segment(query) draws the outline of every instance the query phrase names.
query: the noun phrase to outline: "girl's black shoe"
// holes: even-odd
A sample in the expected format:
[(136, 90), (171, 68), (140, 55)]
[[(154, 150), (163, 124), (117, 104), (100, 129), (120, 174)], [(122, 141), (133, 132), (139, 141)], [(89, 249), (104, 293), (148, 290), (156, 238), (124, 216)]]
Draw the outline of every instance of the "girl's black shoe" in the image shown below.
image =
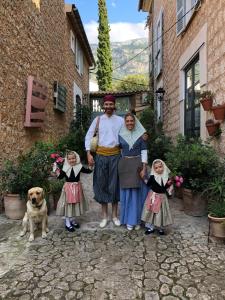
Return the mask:
[(73, 226), (67, 226), (65, 225), (66, 230), (70, 232), (74, 232), (75, 230)]
[(165, 235), (165, 231), (163, 229), (159, 229), (158, 231), (159, 235)]
[(153, 229), (148, 228), (145, 232), (145, 235), (150, 235), (148, 234), (154, 233), (155, 230)]
[(74, 228), (79, 229), (80, 228), (80, 224), (79, 223), (75, 223), (71, 222), (71, 226)]

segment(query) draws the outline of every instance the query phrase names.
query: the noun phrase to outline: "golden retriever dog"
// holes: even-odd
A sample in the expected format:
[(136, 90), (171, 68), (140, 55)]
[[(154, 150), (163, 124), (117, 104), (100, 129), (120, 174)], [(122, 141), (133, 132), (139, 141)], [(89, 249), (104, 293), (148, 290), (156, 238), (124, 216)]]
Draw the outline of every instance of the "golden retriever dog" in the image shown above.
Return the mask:
[(35, 226), (37, 225), (41, 225), (42, 233), (42, 238), (46, 238), (48, 230), (48, 223), (47, 208), (46, 201), (44, 198), (44, 192), (42, 188), (38, 187), (32, 187), (28, 192), (27, 210), (24, 216), (22, 224), (23, 228), (22, 233), (21, 231), (20, 236), (24, 236), (28, 230), (29, 227), (30, 231), (29, 241), (33, 241), (34, 240), (34, 236)]

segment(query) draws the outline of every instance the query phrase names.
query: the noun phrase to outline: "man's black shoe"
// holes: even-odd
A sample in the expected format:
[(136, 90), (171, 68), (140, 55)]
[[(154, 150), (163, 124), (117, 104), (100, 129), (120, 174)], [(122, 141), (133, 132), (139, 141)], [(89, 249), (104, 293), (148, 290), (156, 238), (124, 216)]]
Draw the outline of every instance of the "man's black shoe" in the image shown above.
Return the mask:
[(70, 232), (74, 232), (76, 230), (72, 227), (74, 226), (67, 226), (65, 225), (66, 230)]
[(150, 235), (148, 234), (154, 233), (155, 230), (153, 229), (148, 228), (145, 232), (145, 235)]

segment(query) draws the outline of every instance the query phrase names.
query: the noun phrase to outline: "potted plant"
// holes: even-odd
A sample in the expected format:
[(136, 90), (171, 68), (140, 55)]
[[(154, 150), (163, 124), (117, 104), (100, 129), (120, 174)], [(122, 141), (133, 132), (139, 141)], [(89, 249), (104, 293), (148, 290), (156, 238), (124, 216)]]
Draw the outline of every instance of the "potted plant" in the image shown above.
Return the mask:
[[(7, 217), (14, 219), (19, 219), (23, 218), (25, 210), (25, 200), (27, 197), (27, 193), (29, 189), (36, 186), (40, 186), (45, 190), (46, 194), (49, 190), (49, 183), (48, 179), (51, 168), (50, 152), (53, 152), (53, 145), (48, 143), (38, 142), (26, 153), (18, 157), (17, 160), (7, 161), (0, 172), (0, 176), (1, 190), (4, 191), (4, 199), (5, 213)], [(12, 196), (9, 197), (9, 193), (15, 195), (12, 201)], [(21, 199), (18, 203), (18, 199)]]
[(212, 147), (206, 144), (202, 143), (202, 141), (198, 139), (188, 139), (182, 136), (178, 136), (177, 144), (174, 147), (174, 149), (166, 154), (166, 161), (169, 168), (176, 174), (181, 174), (184, 179), (183, 186), (183, 198), (184, 212), (189, 215), (196, 216), (204, 216), (207, 212), (207, 198), (202, 196), (202, 193), (206, 187), (212, 176), (215, 176), (218, 167), (220, 163), (219, 158)]
[(209, 182), (207, 187), (203, 193), (207, 196), (208, 200), (208, 213), (209, 211), (208, 217), (210, 225), (209, 235), (212, 236), (220, 238), (225, 238), (225, 174), (221, 174), (224, 172), (223, 169), (220, 175), (220, 171), (218, 175), (218, 176), (214, 178)]
[(218, 122), (216, 122), (212, 119), (208, 119), (205, 124), (208, 132), (209, 136), (214, 136), (217, 132), (220, 126), (220, 123)]
[(21, 172), (19, 168), (16, 164), (11, 161), (7, 161), (3, 167), (0, 174), (0, 184), (4, 197), (4, 203), (5, 213), (8, 218), (13, 219), (22, 219), (24, 215), (26, 206), (25, 203), (25, 193), (22, 176)]
[(211, 91), (207, 90), (205, 91), (204, 91), (200, 93), (200, 97), (199, 100), (202, 105), (204, 110), (207, 111), (211, 110), (213, 101), (214, 94)]
[(225, 117), (225, 103), (221, 103), (223, 104), (216, 104), (216, 105), (212, 107), (212, 111), (214, 115), (214, 118), (217, 120), (221, 120), (223, 121)]

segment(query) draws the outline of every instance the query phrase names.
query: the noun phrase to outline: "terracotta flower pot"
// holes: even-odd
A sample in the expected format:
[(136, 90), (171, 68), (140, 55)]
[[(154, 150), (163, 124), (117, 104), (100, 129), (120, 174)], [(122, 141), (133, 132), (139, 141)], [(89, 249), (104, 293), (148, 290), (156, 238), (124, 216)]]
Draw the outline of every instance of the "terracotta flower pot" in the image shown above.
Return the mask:
[(220, 238), (225, 238), (225, 217), (223, 218), (212, 217), (211, 215), (208, 215), (208, 217), (210, 224), (210, 230), (209, 235), (212, 236)]
[(217, 120), (224, 120), (225, 116), (225, 104), (221, 104), (223, 105), (220, 105), (212, 107), (212, 111), (214, 115), (214, 118)]
[(207, 98), (207, 97), (203, 99), (199, 102), (202, 104), (204, 110), (207, 111), (211, 110), (212, 106), (213, 100), (212, 98)]
[(20, 195), (18, 194), (7, 194), (4, 198), (5, 215), (9, 218), (11, 219), (18, 220), (23, 218), (26, 210), (26, 203), (24, 200), (20, 199)]
[(214, 136), (214, 135), (218, 129), (220, 125), (219, 123), (212, 123), (214, 124), (209, 123), (211, 124), (206, 124), (206, 126), (209, 136)]
[(183, 198), (184, 210), (185, 214), (198, 217), (198, 216), (202, 216), (206, 215), (207, 211), (207, 203), (206, 199), (202, 197), (199, 193), (193, 193), (193, 191), (189, 189), (183, 188)]
[(175, 197), (180, 198), (178, 199), (183, 199), (183, 188), (181, 187), (177, 188), (179, 187), (175, 187)]

